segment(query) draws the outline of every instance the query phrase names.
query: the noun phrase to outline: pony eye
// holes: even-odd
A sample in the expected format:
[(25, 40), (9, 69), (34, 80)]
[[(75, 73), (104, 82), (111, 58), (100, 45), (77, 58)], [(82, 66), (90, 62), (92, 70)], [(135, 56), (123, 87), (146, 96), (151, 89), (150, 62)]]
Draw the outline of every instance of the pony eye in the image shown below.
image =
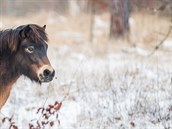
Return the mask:
[(32, 53), (34, 52), (34, 47), (32, 46), (27, 47), (25, 50), (27, 51), (25, 52)]

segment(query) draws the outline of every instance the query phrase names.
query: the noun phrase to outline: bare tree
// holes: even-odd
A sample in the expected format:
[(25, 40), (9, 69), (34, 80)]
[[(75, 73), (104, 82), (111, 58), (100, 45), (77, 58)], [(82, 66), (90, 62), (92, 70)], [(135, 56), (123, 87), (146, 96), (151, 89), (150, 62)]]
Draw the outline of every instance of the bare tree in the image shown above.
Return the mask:
[(111, 39), (120, 37), (127, 36), (129, 32), (129, 21), (128, 23), (129, 19), (129, 0), (111, 0), (111, 5), (110, 10), (111, 16), (110, 23), (111, 21), (110, 28), (110, 37)]

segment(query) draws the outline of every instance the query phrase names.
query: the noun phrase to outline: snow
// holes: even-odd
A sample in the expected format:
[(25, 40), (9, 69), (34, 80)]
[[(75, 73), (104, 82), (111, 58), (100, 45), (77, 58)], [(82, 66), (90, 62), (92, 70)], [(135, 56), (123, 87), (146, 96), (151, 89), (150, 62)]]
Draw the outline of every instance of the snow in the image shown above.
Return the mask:
[(95, 15), (94, 19), (93, 28), (93, 32), (95, 36), (101, 36), (105, 33), (105, 29), (106, 31), (108, 27), (109, 28), (110, 24), (109, 26), (109, 23), (104, 21), (100, 16), (96, 15)]
[(95, 16), (94, 20), (95, 24), (94, 22), (95, 26), (94, 24), (95, 29), (94, 27), (95, 31), (97, 29), (104, 29), (108, 27), (107, 21), (106, 23), (104, 20), (102, 20), (100, 16), (96, 15)]
[(132, 17), (130, 17), (129, 20), (129, 24), (133, 26), (134, 24), (135, 26), (136, 22), (134, 18)]
[[(143, 56), (120, 52), (108, 53), (101, 57), (92, 56), (88, 56), (87, 53), (77, 52), (68, 46), (64, 45), (58, 52), (57, 48), (49, 47), (49, 54), (50, 60), (56, 71), (56, 78), (51, 83), (39, 85), (22, 76), (16, 83), (6, 104), (1, 111), (0, 118), (4, 117), (2, 113), (6, 116), (10, 116), (14, 115), (14, 120), (20, 129), (25, 129), (30, 121), (30, 120), (37, 119), (40, 117), (36, 112), (39, 107), (46, 106), (53, 103), (58, 99), (59, 102), (63, 100), (61, 108), (59, 112), (59, 119), (61, 124), (55, 124), (54, 128), (59, 129), (136, 129), (157, 129), (172, 128), (172, 87), (171, 82), (172, 70), (171, 66), (172, 64), (170, 55), (165, 55), (166, 53), (155, 55), (149, 58)], [(0, 129), (7, 129), (8, 124), (5, 125), (0, 122)], [(49, 129), (50, 127), (45, 128)]]
[(166, 39), (163, 43), (163, 47), (166, 48), (171, 48), (172, 46), (172, 39)]
[(0, 21), (0, 27), (1, 29), (4, 25), (4, 23)]
[(123, 49), (123, 51), (129, 53), (127, 52), (132, 53), (133, 53), (137, 54), (141, 56), (146, 56), (150, 55), (150, 51), (137, 47), (135, 47), (133, 48)]

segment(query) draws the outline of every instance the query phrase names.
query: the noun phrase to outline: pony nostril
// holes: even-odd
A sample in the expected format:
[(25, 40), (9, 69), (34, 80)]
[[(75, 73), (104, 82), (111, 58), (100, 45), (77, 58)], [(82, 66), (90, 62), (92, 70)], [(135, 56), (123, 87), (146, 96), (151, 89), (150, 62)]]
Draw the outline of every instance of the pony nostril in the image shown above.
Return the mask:
[(43, 72), (43, 74), (46, 78), (47, 77), (51, 75), (51, 71), (47, 69), (46, 68)]
[(49, 82), (53, 80), (55, 73), (54, 69), (50, 66), (49, 65), (45, 65), (40, 68), (39, 69), (37, 72), (37, 76), (39, 80), (39, 81), (44, 82)]

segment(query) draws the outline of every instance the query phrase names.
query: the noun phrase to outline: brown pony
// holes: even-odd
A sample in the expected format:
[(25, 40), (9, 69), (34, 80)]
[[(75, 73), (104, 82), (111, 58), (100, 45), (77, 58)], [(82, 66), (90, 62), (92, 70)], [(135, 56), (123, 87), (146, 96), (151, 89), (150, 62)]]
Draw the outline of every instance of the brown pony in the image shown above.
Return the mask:
[(33, 24), (29, 24), (27, 25), (22, 25), (15, 29), (11, 29), (0, 31), (0, 109), (2, 108), (9, 96), (12, 86), (21, 75), (25, 75), (33, 81), (37, 82), (41, 84), (43, 82), (48, 82), (52, 80), (54, 76), (55, 72), (50, 63), (47, 57), (47, 49), (48, 47), (47, 42), (48, 40), (47, 35), (45, 31), (46, 26), (41, 27), (37, 25)]

